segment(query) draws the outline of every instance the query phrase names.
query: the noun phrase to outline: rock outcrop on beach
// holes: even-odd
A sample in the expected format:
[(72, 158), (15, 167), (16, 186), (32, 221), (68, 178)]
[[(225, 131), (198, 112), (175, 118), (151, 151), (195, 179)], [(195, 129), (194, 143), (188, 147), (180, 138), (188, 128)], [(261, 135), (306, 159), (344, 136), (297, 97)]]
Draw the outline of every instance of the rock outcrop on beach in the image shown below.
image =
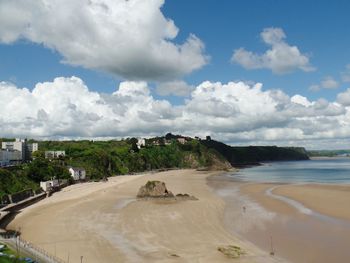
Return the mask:
[(176, 194), (175, 198), (177, 199), (175, 200), (197, 200), (199, 199), (194, 196), (191, 196), (191, 195), (184, 193), (186, 194), (184, 194), (178, 193), (180, 194)]
[(140, 187), (139, 192), (138, 190), (137, 198), (145, 198), (143, 199), (152, 198), (162, 198), (176, 200), (180, 201), (183, 200), (198, 200), (197, 198), (186, 193), (184, 194), (180, 193), (175, 196), (172, 192), (168, 190), (164, 182), (158, 181), (148, 181), (145, 185)]
[(164, 182), (158, 181), (149, 181), (143, 186), (141, 186), (137, 195), (138, 198), (158, 198), (162, 197), (165, 198), (174, 198), (174, 194), (166, 188), (166, 186)]

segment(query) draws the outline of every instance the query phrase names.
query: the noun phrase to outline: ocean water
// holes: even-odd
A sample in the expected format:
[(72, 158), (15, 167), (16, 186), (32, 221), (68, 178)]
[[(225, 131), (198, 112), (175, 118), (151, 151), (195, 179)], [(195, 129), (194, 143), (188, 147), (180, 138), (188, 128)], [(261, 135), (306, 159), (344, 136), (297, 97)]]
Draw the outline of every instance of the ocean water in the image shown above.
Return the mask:
[(288, 183), (315, 183), (344, 184), (342, 183), (350, 184), (350, 158), (344, 158), (326, 158), (301, 161), (276, 162), (266, 163), (261, 166), (254, 167), (238, 170), (240, 171), (231, 175), (233, 178), (244, 181), (265, 182)]

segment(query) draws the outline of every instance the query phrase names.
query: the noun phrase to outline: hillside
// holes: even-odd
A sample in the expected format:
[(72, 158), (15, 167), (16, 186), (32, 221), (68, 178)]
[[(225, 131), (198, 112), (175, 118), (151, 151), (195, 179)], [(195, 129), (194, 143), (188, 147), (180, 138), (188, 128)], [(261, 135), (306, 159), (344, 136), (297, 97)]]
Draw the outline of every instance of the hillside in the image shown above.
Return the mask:
[(35, 182), (31, 180), (26, 176), (22, 174), (15, 171), (10, 171), (3, 169), (0, 168), (0, 198), (4, 195), (6, 194), (10, 194), (24, 190), (30, 188), (35, 190), (39, 188), (39, 187)]
[(208, 149), (198, 141), (194, 140), (190, 140), (184, 144), (177, 142), (176, 139), (169, 139), (167, 144), (154, 145), (154, 142), (160, 140), (165, 141), (165, 137), (158, 137), (147, 140), (147, 146), (140, 149), (137, 148), (135, 138), (128, 139), (120, 141), (51, 141), (39, 142), (40, 151), (36, 154), (42, 158), (45, 150), (64, 150), (67, 156), (61, 160), (66, 165), (84, 167), (87, 171), (87, 175), (91, 178), (99, 179), (105, 176), (134, 173), (150, 170), (174, 168), (189, 168), (210, 167), (214, 165), (220, 168), (226, 168), (230, 165), (222, 156), (213, 149)]
[(213, 140), (202, 140), (201, 143), (209, 149), (214, 149), (222, 155), (233, 166), (255, 165), (261, 162), (274, 161), (281, 161), (304, 160), (308, 160), (309, 158), (305, 149), (300, 147), (288, 147), (266, 146), (257, 146), (237, 147), (233, 147), (217, 141)]
[(311, 157), (349, 157), (350, 155), (350, 150), (314, 150), (312, 151), (308, 151), (308, 155)]
[[(100, 180), (107, 176), (120, 175), (154, 170), (180, 168), (196, 168), (216, 170), (226, 170), (233, 166), (252, 165), (267, 161), (298, 160), (309, 159), (304, 148), (282, 148), (271, 146), (232, 147), (220, 142), (212, 140), (199, 140), (177, 135), (168, 134), (164, 137), (157, 137), (146, 140), (146, 146), (139, 149), (136, 144), (138, 139), (132, 138), (123, 140), (99, 141), (38, 141), (40, 150), (34, 153), (35, 158), (32, 162), (8, 169), (0, 169), (0, 196), (6, 194), (13, 193), (28, 188), (37, 188), (40, 181), (50, 180), (51, 178), (70, 179), (67, 166), (83, 167), (87, 173), (87, 177), (91, 180)], [(64, 150), (67, 156), (51, 160), (45, 159), (44, 154), (48, 150)]]

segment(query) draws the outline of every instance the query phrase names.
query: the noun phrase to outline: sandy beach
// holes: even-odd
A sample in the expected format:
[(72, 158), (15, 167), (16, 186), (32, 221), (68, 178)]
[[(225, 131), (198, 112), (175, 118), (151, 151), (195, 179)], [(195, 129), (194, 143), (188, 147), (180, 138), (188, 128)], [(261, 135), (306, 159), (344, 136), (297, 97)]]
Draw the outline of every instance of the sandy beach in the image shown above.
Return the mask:
[(290, 198), (299, 202), (313, 210), (317, 211), (323, 214), (342, 219), (350, 221), (350, 185), (345, 186), (335, 185), (295, 185), (281, 186), (272, 191), (276, 194), (284, 196)]
[[(10, 224), (8, 228), (21, 229), (22, 237), (65, 261), (74, 262), (79, 262), (83, 255), (83, 262), (233, 262), (217, 250), (218, 246), (236, 245), (242, 248), (247, 254), (234, 262), (285, 262), (275, 257), (271, 257), (267, 252), (260, 249), (251, 243), (229, 232), (225, 227), (224, 220), (225, 202), (208, 186), (206, 178), (214, 173), (200, 172), (192, 170), (180, 170), (134, 176), (124, 176), (111, 178), (105, 183), (87, 183), (70, 186), (55, 194), (51, 197), (23, 210)], [(175, 201), (152, 201), (136, 200), (135, 196), (140, 186), (145, 184), (149, 180), (162, 180), (173, 193), (187, 193), (195, 196), (199, 200)]]
[[(250, 241), (267, 251), (273, 249), (275, 254), (291, 262), (306, 263), (315, 262), (319, 263), (338, 262), (347, 262), (350, 257), (349, 245), (350, 241), (350, 220), (349, 215), (350, 193), (350, 186), (310, 184), (303, 185), (237, 182), (224, 178), (220, 181), (214, 178), (210, 183), (226, 201), (225, 224), (227, 229), (231, 229), (232, 233)], [(240, 211), (245, 207), (245, 212)]]

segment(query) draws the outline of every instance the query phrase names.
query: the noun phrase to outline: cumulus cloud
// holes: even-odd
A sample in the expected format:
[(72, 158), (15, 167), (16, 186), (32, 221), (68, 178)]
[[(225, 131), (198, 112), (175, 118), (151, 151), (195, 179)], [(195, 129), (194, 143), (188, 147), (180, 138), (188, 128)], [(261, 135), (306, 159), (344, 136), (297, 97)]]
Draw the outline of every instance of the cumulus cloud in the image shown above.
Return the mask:
[(261, 83), (250, 85), (243, 82), (215, 83), (207, 81), (193, 88), (192, 92), (183, 104), (175, 106), (166, 100), (154, 99), (146, 82), (122, 82), (113, 94), (104, 94), (91, 91), (82, 80), (76, 77), (65, 78), (61, 77), (50, 82), (38, 83), (32, 90), (18, 87), (10, 83), (0, 82), (0, 105), (2, 105), (2, 113), (0, 117), (0, 136), (25, 136), (39, 138), (84, 138), (138, 136), (147, 136), (163, 134), (169, 131), (193, 136), (211, 135), (216, 139), (235, 144), (286, 144), (290, 142), (303, 144), (312, 141), (333, 140), (337, 139), (344, 140), (350, 136), (350, 90), (339, 94), (336, 102), (330, 102), (324, 99), (313, 101), (298, 94), (291, 97), (280, 90), (263, 90)]
[(281, 28), (266, 28), (261, 32), (260, 36), (263, 42), (272, 47), (265, 52), (266, 53), (260, 54), (248, 51), (244, 48), (236, 49), (232, 55), (231, 62), (237, 63), (246, 69), (271, 69), (273, 73), (279, 74), (283, 74), (291, 72), (297, 69), (307, 72), (316, 70), (310, 63), (308, 56), (301, 53), (298, 47), (289, 45), (285, 40), (286, 36), (284, 32)]
[(337, 101), (341, 104), (345, 106), (350, 106), (350, 89), (345, 90), (347, 91), (338, 94), (337, 97)]
[(345, 82), (350, 82), (350, 64), (346, 65), (345, 71), (341, 72), (342, 81)]
[(190, 85), (183, 81), (173, 81), (169, 82), (163, 82), (158, 84), (156, 90), (157, 94), (161, 95), (162, 96), (166, 96), (170, 95), (181, 96), (185, 97), (189, 95), (194, 88), (194, 87)]
[(337, 89), (339, 87), (339, 83), (332, 77), (331, 76), (327, 76), (325, 77), (324, 77), (320, 83), (321, 84), (314, 84), (309, 87), (309, 90), (312, 91), (316, 92), (322, 89)]
[(204, 43), (194, 35), (190, 35), (182, 44), (174, 42), (179, 30), (172, 21), (164, 16), (161, 11), (164, 0), (73, 0), (12, 0), (10, 1), (0, 1), (0, 43), (12, 43), (17, 40), (24, 39), (40, 44), (57, 51), (62, 55), (64, 63), (105, 71), (129, 79), (154, 80), (174, 79), (189, 73), (202, 67), (207, 63), (208, 58), (204, 53)]
[(321, 90), (321, 88), (319, 84), (313, 84), (309, 86), (309, 90), (315, 92), (317, 92)]
[(333, 77), (329, 76), (325, 77), (321, 82), (321, 87), (325, 89), (333, 89), (338, 88), (339, 84), (338, 83)]
[(292, 97), (291, 98), (291, 102), (296, 103), (294, 104), (299, 104), (303, 106), (308, 107), (312, 105), (312, 103), (305, 97), (297, 94)]

